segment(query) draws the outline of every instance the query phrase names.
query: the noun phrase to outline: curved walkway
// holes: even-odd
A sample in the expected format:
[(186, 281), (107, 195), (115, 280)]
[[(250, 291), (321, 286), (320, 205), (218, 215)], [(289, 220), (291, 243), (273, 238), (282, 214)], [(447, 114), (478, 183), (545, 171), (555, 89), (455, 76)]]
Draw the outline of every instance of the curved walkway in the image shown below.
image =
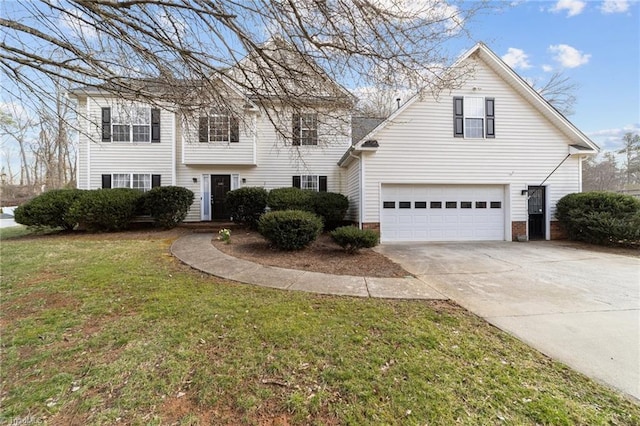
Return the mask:
[(446, 299), (448, 298), (423, 281), (414, 277), (396, 278), (385, 278), (354, 276), (336, 275), (266, 266), (227, 255), (215, 248), (211, 242), (212, 234), (195, 233), (182, 236), (171, 245), (171, 253), (180, 260), (193, 268), (215, 276), (244, 283), (286, 290), (294, 290), (325, 294), (380, 298), (411, 299)]

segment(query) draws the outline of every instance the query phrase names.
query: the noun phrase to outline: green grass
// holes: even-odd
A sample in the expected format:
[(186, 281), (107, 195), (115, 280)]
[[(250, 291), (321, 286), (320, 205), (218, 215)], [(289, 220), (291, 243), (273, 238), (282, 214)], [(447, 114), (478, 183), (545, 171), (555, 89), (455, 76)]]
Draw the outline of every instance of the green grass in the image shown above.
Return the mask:
[(119, 239), (118, 235), (92, 236), (53, 235), (5, 240), (3, 231), (1, 304), (2, 360), (1, 423), (34, 418), (49, 424), (245, 424), (410, 424), (552, 424), (557, 425), (640, 424), (640, 407), (614, 392), (549, 359), (456, 306), (438, 302), (368, 300), (279, 291), (227, 282), (200, 274), (178, 263), (168, 253), (170, 234), (158, 233), (149, 238)]

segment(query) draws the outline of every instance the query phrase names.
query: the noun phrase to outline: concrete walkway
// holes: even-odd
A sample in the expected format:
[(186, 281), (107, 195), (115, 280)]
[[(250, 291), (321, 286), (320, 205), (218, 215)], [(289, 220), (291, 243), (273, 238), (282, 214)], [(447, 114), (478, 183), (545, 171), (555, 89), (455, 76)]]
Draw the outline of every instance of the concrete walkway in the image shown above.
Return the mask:
[(426, 283), (413, 277), (399, 278), (384, 278), (336, 275), (266, 266), (229, 256), (216, 249), (211, 243), (213, 235), (206, 233), (195, 233), (183, 236), (173, 243), (171, 250), (172, 254), (186, 264), (200, 271), (219, 277), (244, 283), (274, 288), (326, 294), (365, 297), (399, 299), (446, 299), (446, 297)]

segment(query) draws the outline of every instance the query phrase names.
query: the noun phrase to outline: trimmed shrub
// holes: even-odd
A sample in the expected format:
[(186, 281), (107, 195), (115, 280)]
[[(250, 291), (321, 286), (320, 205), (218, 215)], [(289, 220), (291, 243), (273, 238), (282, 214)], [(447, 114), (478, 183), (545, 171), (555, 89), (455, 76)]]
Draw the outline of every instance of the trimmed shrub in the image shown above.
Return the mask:
[(353, 254), (363, 248), (371, 248), (377, 246), (379, 241), (379, 236), (375, 231), (362, 229), (352, 226), (344, 226), (335, 229), (330, 235), (335, 242), (347, 252)]
[(190, 190), (186, 188), (177, 186), (161, 186), (150, 190), (143, 195), (143, 202), (144, 210), (149, 212), (159, 226), (169, 229), (173, 228), (184, 220), (194, 200), (194, 193)]
[(320, 234), (322, 230), (322, 220), (317, 216), (309, 212), (298, 210), (283, 210), (265, 213), (260, 219), (258, 223), (258, 229), (261, 235), (267, 239), (272, 245), (281, 250), (298, 250), (304, 248), (316, 239)]
[(342, 194), (330, 192), (318, 192), (314, 194), (313, 200), (313, 212), (323, 219), (325, 229), (330, 230), (335, 228), (341, 224), (349, 207), (348, 198)]
[(225, 201), (225, 205), (234, 220), (245, 223), (255, 229), (260, 217), (264, 212), (267, 205), (268, 192), (264, 188), (258, 187), (245, 187), (230, 191), (226, 194)]
[(556, 217), (567, 231), (570, 239), (583, 241), (591, 243), (604, 245), (615, 244), (632, 245), (640, 243), (640, 201), (632, 196), (608, 192), (588, 192), (582, 193), (569, 194), (558, 201), (556, 208)]
[(311, 190), (307, 190), (291, 187), (287, 187), (285, 188), (277, 188), (270, 191), (267, 200), (267, 204), (271, 210), (275, 211), (284, 210), (301, 210), (310, 212), (314, 212), (313, 204), (313, 200), (315, 192)]
[(82, 196), (77, 199), (69, 209), (69, 214), (76, 222), (84, 224), (89, 231), (114, 231), (126, 229), (135, 215), (140, 199), (144, 194), (138, 190), (125, 188), (118, 188), (114, 189), (103, 189), (87, 191), (83, 191)]
[(69, 214), (69, 209), (74, 202), (82, 195), (83, 191), (76, 189), (60, 189), (45, 192), (19, 207), (15, 211), (15, 222), (29, 226), (37, 226), (60, 227), (67, 230), (72, 230), (77, 223)]

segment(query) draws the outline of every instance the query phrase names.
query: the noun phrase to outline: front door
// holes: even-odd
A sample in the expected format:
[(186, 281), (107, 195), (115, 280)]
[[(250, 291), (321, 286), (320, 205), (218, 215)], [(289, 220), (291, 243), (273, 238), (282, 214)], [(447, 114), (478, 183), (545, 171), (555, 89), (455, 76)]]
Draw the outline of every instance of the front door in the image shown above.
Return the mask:
[(546, 235), (546, 230), (545, 226), (546, 220), (545, 216), (546, 194), (545, 186), (528, 186), (528, 193), (529, 198), (528, 203), (528, 223), (529, 239), (534, 240), (545, 239)]
[(224, 201), (226, 195), (231, 189), (231, 175), (211, 175), (211, 193), (212, 215), (212, 220), (229, 220), (230, 216), (225, 208)]

